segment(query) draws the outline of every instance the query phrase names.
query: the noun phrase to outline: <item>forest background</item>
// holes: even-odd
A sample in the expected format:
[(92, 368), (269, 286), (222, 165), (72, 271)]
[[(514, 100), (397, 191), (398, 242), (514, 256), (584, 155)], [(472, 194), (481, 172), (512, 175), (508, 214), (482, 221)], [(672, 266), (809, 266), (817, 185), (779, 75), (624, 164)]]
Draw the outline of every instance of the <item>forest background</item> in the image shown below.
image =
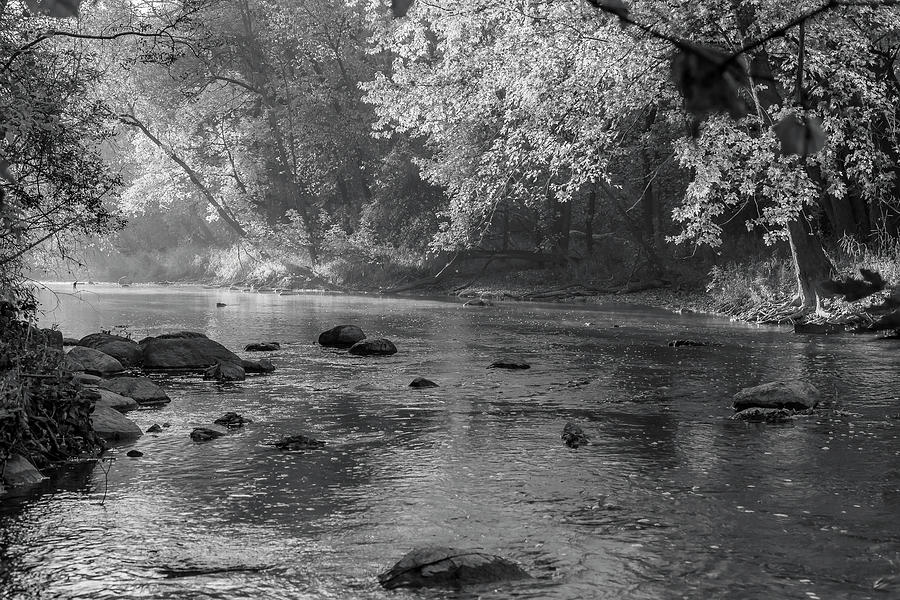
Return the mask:
[(896, 1), (776, 0), (647, 1), (481, 0), (383, 4), (373, 0), (95, 0), (0, 0), (0, 278), (4, 299), (28, 308), (30, 279), (240, 282), (286, 287), (332, 285), (358, 289), (399, 289), (421, 280), (495, 278), (538, 267), (534, 281), (572, 283), (606, 289), (644, 283), (695, 286), (747, 298), (790, 296), (807, 311), (821, 304), (819, 282), (863, 267), (874, 268), (890, 281), (900, 281), (900, 11)]

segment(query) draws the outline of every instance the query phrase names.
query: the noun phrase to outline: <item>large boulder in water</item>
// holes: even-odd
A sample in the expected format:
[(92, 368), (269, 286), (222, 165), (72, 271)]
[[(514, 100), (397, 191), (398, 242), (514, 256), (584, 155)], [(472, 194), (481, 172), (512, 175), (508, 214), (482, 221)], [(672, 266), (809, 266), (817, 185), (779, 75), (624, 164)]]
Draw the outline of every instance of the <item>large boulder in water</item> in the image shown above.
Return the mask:
[(143, 358), (143, 368), (151, 370), (177, 370), (204, 371), (209, 367), (221, 362), (241, 365), (241, 358), (217, 342), (209, 339), (203, 334), (195, 332), (179, 332), (177, 333), (145, 338), (139, 342)]
[(397, 348), (390, 340), (383, 338), (373, 338), (375, 339), (366, 338), (356, 343), (347, 350), (350, 354), (363, 356), (378, 355), (391, 355), (397, 352)]
[(91, 423), (94, 430), (100, 437), (110, 441), (126, 441), (136, 439), (142, 435), (141, 429), (133, 422), (115, 409), (103, 406), (95, 406), (91, 416)]
[(821, 395), (820, 391), (813, 385), (802, 381), (775, 381), (748, 388), (744, 388), (733, 396), (733, 406), (735, 411), (741, 411), (752, 407), (799, 410), (805, 410), (814, 408), (818, 402)]
[(479, 551), (435, 546), (416, 548), (403, 556), (392, 568), (378, 576), (379, 583), (388, 590), (403, 587), (415, 588), (428, 587), (459, 587), (470, 584), (493, 583), (518, 579), (531, 578), (529, 574), (516, 564), (504, 558)]
[(364, 333), (358, 326), (352, 325), (340, 325), (321, 333), (318, 338), (318, 343), (324, 346), (331, 347), (348, 348), (366, 337)]
[(124, 370), (123, 365), (116, 359), (100, 351), (94, 349), (78, 346), (74, 346), (66, 354), (64, 363), (67, 368), (73, 371), (82, 371), (89, 374), (104, 376), (120, 372)]
[(166, 392), (151, 380), (145, 377), (117, 377), (110, 379), (106, 379), (97, 384), (97, 387), (108, 390), (133, 399), (141, 405), (156, 405), (169, 403), (170, 399)]
[(120, 336), (113, 335), (108, 333), (94, 333), (81, 338), (78, 342), (78, 346), (86, 347), (101, 351), (117, 359), (123, 366), (128, 367), (140, 366), (142, 361), (142, 354), (140, 346), (133, 340)]

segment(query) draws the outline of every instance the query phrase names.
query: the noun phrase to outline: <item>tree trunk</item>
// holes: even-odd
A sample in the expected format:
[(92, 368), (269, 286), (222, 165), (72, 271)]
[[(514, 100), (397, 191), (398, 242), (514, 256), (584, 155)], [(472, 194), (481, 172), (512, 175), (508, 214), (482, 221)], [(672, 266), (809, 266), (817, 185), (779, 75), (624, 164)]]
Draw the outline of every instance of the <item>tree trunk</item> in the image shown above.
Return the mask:
[(815, 309), (817, 313), (822, 311), (821, 298), (818, 289), (820, 283), (831, 278), (834, 269), (818, 238), (811, 230), (805, 218), (801, 216), (788, 224), (788, 234), (798, 289), (800, 306), (802, 311)]

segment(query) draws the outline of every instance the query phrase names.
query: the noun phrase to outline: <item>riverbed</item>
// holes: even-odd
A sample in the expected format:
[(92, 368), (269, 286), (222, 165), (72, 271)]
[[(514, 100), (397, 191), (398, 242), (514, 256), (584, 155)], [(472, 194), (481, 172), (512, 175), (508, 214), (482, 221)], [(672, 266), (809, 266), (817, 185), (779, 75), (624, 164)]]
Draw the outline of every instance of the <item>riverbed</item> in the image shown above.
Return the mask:
[[(63, 468), (38, 489), (4, 498), (0, 514), (0, 598), (169, 599), (433, 598), (770, 599), (900, 598), (900, 341), (867, 337), (795, 335), (786, 328), (747, 325), (698, 314), (678, 315), (645, 307), (611, 304), (588, 308), (512, 303), (476, 308), (449, 301), (313, 294), (286, 296), (201, 288), (50, 285), (42, 294), (42, 326), (57, 324), (67, 337), (77, 337), (107, 328), (136, 338), (179, 330), (201, 331), (238, 353), (250, 342), (279, 341), (281, 351), (251, 354), (272, 359), (276, 372), (226, 385), (183, 375), (153, 375), (173, 399), (163, 408), (128, 413), (145, 430), (155, 422), (171, 426), (107, 453), (112, 460)], [(413, 547), (427, 544), (477, 548), (518, 561), (536, 579), (466, 591), (385, 592), (375, 577)], [(806, 380), (822, 390), (825, 409), (782, 426), (731, 421), (731, 395), (742, 388), (775, 379)], [(400, 350), (391, 357), (356, 357), (315, 344), (319, 332), (345, 322), (357, 324), (371, 337), (389, 337)], [(222, 438), (195, 444), (189, 432), (233, 410), (254, 422)], [(328, 442), (321, 451), (283, 453), (267, 444), (300, 432)], [(580, 424), (592, 444), (571, 450), (559, 438), (567, 421)], [(525, 360), (532, 368), (516, 371), (486, 368), (498, 358)], [(669, 347), (675, 338), (705, 341), (705, 347)], [(420, 390), (407, 387), (419, 375), (440, 385)], [(141, 458), (125, 457), (132, 448), (145, 453)]]

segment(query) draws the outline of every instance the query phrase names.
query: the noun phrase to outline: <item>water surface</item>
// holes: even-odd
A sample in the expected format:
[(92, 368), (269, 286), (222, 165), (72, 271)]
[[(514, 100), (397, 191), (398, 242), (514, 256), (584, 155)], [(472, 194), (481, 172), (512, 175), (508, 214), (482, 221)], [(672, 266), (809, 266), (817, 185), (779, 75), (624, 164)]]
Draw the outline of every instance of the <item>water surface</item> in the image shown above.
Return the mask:
[[(435, 598), (667, 599), (672, 598), (900, 598), (900, 455), (899, 342), (852, 336), (797, 336), (782, 328), (761, 328), (703, 316), (616, 305), (593, 309), (511, 303), (488, 308), (466, 308), (451, 302), (343, 296), (251, 294), (210, 289), (89, 286), (73, 296), (67, 286), (52, 286), (59, 294), (44, 293), (45, 324), (58, 323), (67, 337), (123, 327), (134, 339), (176, 330), (202, 331), (236, 352), (249, 342), (279, 340), (282, 351), (253, 355), (272, 358), (276, 373), (223, 385), (191, 376), (156, 376), (174, 400), (166, 407), (129, 414), (143, 428), (168, 421), (172, 427), (109, 452), (112, 462), (74, 465), (35, 491), (4, 498), (0, 515), (0, 598), (168, 599)], [(515, 559), (537, 578), (533, 581), (466, 591), (384, 592), (374, 578), (410, 548), (424, 544), (476, 547)], [(750, 425), (730, 420), (730, 396), (740, 388), (778, 378), (812, 381), (836, 408), (788, 425)], [(388, 358), (359, 358), (314, 344), (319, 332), (348, 321), (395, 342), (400, 352)], [(193, 443), (187, 434), (232, 409), (254, 419), (253, 425), (210, 443)], [(310, 434), (328, 443), (322, 452), (281, 453), (266, 444), (295, 432)], [(573, 451), (563, 445), (559, 433), (568, 420), (581, 424), (593, 444)], [(519, 358), (533, 365), (527, 372), (486, 369), (497, 358)], [(416, 375), (435, 380), (441, 387), (416, 391), (407, 385)], [(676, 337), (709, 341), (711, 347), (667, 347)], [(133, 447), (145, 453), (140, 459), (124, 456)]]

